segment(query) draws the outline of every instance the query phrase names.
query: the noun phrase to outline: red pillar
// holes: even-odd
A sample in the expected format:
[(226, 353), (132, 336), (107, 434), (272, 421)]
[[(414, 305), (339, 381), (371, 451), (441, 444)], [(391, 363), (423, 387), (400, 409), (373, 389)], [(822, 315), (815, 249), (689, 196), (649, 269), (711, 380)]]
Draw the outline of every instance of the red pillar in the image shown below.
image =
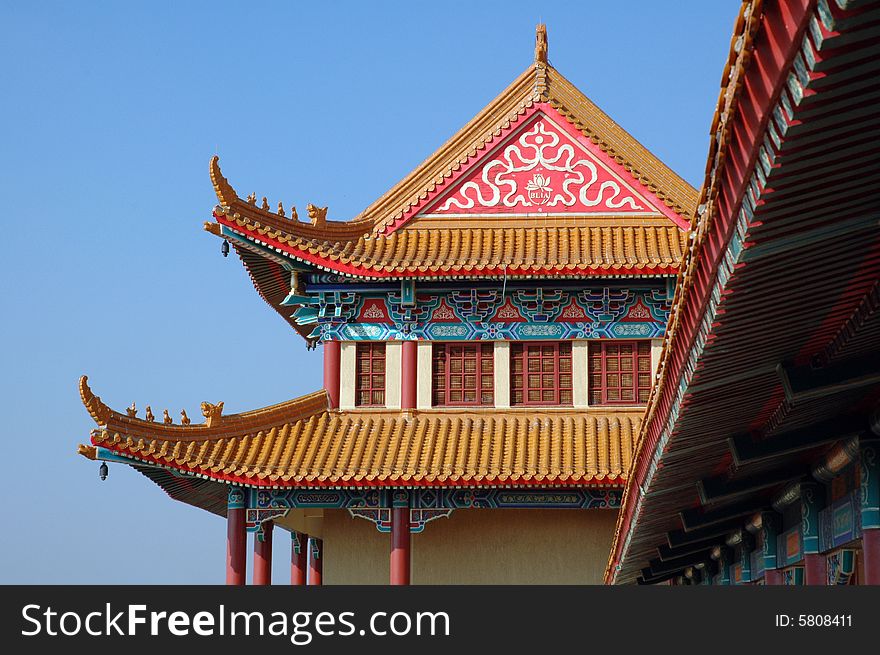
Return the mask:
[(782, 571), (778, 569), (771, 569), (765, 571), (765, 585), (769, 585), (778, 586), (783, 584), (782, 575)]
[(323, 545), (322, 540), (314, 537), (308, 537), (308, 579), (307, 584), (310, 586), (322, 586), (322, 570), (323, 554), (322, 549)]
[(308, 545), (308, 536), (303, 533), (293, 531), (291, 535), (291, 585), (299, 586), (306, 584), (307, 571)]
[(880, 528), (863, 529), (862, 542), (862, 548), (864, 581), (859, 581), (866, 585), (880, 585)]
[(237, 487), (231, 487), (228, 496), (227, 525), (226, 585), (246, 585), (246, 540), (244, 490)]
[[(862, 533), (862, 549), (864, 580), (863, 585), (880, 585), (880, 438), (860, 438), (860, 494)], [(880, 411), (872, 416), (872, 430), (876, 435), (880, 435)]]
[(401, 365), (401, 410), (413, 410), (416, 406), (417, 380), (417, 341), (411, 341), (407, 340), (402, 342)]
[(395, 492), (391, 510), (391, 525), (390, 585), (409, 585), (411, 575), (411, 542), (409, 497), (406, 491), (401, 492)]
[(328, 395), (329, 409), (337, 409), (339, 406), (340, 388), (340, 374), (341, 342), (337, 341), (325, 341), (323, 345), (324, 351), (324, 387)]
[(804, 584), (811, 586), (822, 586), (827, 585), (827, 560), (824, 554), (818, 553), (804, 555)]
[(262, 526), (262, 541), (259, 534), (255, 532), (254, 539), (254, 549), (253, 582), (254, 586), (266, 586), (271, 584), (272, 544), (273, 529), (274, 525), (272, 521), (265, 521)]

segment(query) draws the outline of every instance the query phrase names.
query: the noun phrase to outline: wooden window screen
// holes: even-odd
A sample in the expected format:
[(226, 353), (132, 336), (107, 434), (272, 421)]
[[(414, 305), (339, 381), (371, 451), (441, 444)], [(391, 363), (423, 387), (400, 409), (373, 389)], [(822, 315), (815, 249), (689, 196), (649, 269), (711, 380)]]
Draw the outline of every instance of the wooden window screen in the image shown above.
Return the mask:
[(511, 343), (511, 405), (534, 406), (544, 405), (567, 406), (573, 405), (572, 386), (572, 354), (570, 342), (544, 342), (540, 343)]
[(619, 341), (610, 340), (589, 342), (589, 405), (633, 405), (646, 404), (650, 394), (652, 373), (651, 360), (651, 341)]
[(490, 406), (494, 404), (494, 344), (490, 342), (484, 343), (437, 343), (433, 345), (432, 402), (433, 406)]
[(386, 380), (385, 343), (356, 343), (356, 359), (355, 404), (359, 407), (385, 407), (385, 384)]

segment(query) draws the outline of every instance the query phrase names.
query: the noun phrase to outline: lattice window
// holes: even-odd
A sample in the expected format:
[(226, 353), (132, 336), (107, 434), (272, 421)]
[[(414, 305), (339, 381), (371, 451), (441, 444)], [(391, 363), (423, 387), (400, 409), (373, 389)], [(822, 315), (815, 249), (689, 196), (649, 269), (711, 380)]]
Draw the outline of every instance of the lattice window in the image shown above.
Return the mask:
[(361, 407), (385, 407), (385, 386), (386, 376), (385, 343), (356, 343), (356, 370), (355, 393), (355, 405)]
[(481, 343), (436, 343), (433, 347), (433, 387), (432, 402), (434, 406), (445, 406), (494, 405), (494, 346), (492, 342)]
[(572, 389), (572, 354), (570, 342), (551, 342), (549, 343), (512, 343), (511, 348), (511, 404), (516, 405), (548, 405), (571, 406), (573, 402)]
[(631, 405), (646, 404), (650, 394), (652, 373), (651, 360), (651, 341), (610, 341), (594, 341), (589, 343), (589, 405)]

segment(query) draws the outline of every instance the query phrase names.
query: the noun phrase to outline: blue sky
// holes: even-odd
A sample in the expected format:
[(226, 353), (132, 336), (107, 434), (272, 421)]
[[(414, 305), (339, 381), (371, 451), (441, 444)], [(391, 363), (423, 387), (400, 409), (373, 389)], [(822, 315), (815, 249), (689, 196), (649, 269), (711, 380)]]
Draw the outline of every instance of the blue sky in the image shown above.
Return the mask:
[[(308, 353), (302, 340), (258, 297), (237, 258), (222, 259), (218, 240), (201, 229), (216, 201), (207, 173), (210, 156), (219, 153), (224, 172), (240, 194), (268, 195), (271, 203), (328, 205), (331, 220), (350, 219), (428, 156), (532, 62), (535, 23), (548, 23), (550, 62), (633, 135), (694, 186), (701, 184), (711, 120), (738, 1), (352, 3), (348, 2), (130, 2), (48, 3), (1, 1), (0, 6), (0, 190), (6, 209), (0, 290), (4, 304), (0, 323), (4, 517), (0, 538), (0, 583), (220, 583), (224, 579), (225, 521), (166, 497), (160, 489), (126, 466), (112, 465), (107, 482), (99, 482), (96, 464), (74, 454), (94, 426), (78, 399), (77, 378), (86, 372), (96, 393), (120, 411), (131, 402), (198, 418), (201, 400), (225, 401), (225, 412), (245, 411), (307, 393), (321, 387), (320, 352)], [(284, 532), (277, 534), (275, 581), (287, 580), (289, 555)]]

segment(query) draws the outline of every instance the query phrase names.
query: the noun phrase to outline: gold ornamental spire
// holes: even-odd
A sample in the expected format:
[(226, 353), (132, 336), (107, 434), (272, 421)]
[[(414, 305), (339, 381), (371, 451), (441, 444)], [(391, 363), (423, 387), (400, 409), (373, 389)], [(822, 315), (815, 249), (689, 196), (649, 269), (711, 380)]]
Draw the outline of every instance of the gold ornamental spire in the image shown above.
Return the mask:
[(548, 46), (546, 25), (542, 22), (536, 26), (535, 63), (548, 64)]

